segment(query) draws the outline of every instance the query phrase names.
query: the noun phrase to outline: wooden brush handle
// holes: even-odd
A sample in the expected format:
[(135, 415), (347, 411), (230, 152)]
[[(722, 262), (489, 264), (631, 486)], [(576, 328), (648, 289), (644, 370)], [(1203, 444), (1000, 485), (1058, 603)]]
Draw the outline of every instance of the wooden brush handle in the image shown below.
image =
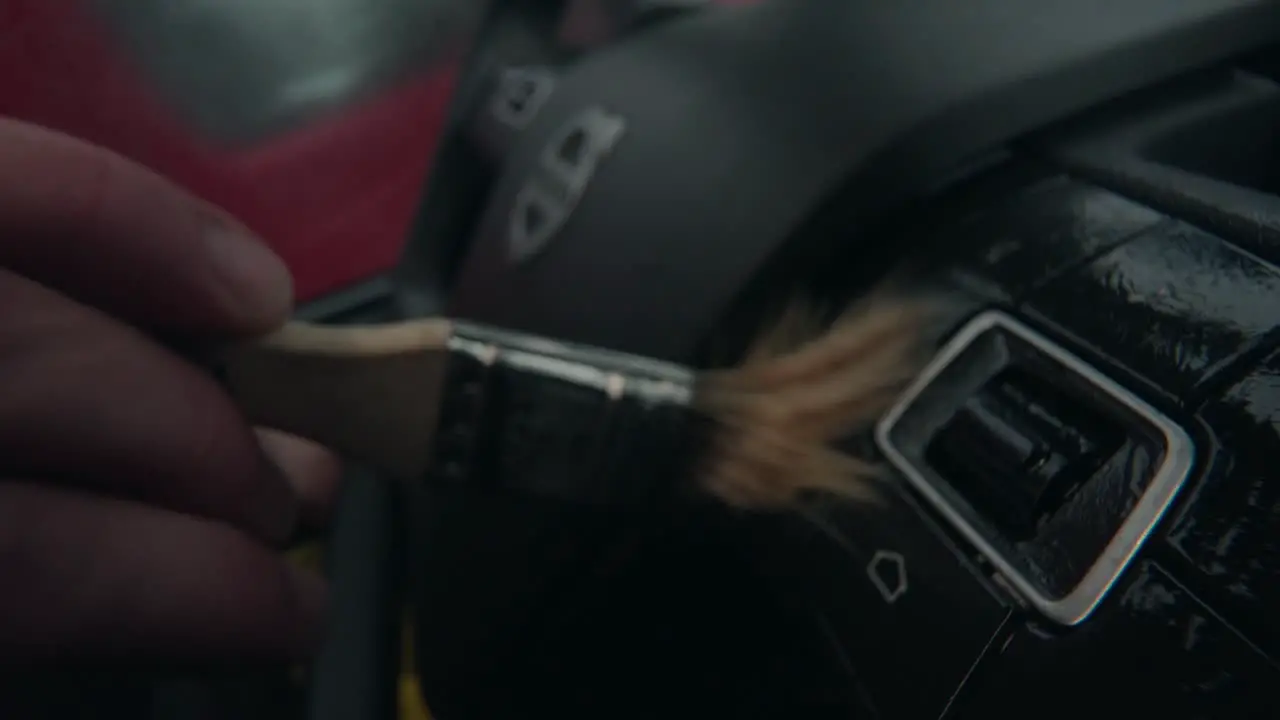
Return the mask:
[(694, 375), (686, 369), (656, 361), (441, 319), (428, 319), (372, 327), (289, 325), (266, 339), (229, 350), (220, 369), (224, 382), (251, 422), (313, 439), (399, 479), (433, 478), (495, 486), (513, 486), (590, 501), (631, 502), (664, 492), (660, 485), (673, 482), (672, 473), (688, 474), (687, 466), (703, 451), (690, 406)]
[(261, 341), (234, 348), (223, 357), (221, 371), (226, 386), (251, 422), (315, 440), (398, 478), (418, 477), (425, 472), (429, 460), (427, 450), (436, 429), (453, 328), (448, 320), (434, 318), (382, 326), (358, 327), (321, 326), (293, 323)]

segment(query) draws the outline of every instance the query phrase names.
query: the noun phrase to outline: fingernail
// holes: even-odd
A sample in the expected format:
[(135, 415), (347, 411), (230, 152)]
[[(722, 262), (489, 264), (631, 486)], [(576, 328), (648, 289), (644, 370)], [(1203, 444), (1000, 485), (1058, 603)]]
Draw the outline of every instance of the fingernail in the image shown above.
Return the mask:
[(210, 221), (205, 232), (208, 255), (226, 290), (228, 307), (244, 325), (246, 331), (265, 331), (273, 329), (288, 319), (293, 305), (293, 282), (288, 267), (263, 241), (254, 236), (245, 228), (218, 213), (211, 211)]
[(315, 654), (321, 647), (327, 632), (328, 585), (323, 578), (310, 571), (289, 563), (287, 567), (290, 582), (294, 592), (297, 610), (297, 622), (294, 646), (302, 659)]
[(265, 428), (255, 428), (260, 447), (289, 483), (301, 507), (301, 522), (312, 527), (325, 524), (333, 509), (337, 496), (341, 478), (342, 466), (336, 455), (321, 446), (303, 439)]

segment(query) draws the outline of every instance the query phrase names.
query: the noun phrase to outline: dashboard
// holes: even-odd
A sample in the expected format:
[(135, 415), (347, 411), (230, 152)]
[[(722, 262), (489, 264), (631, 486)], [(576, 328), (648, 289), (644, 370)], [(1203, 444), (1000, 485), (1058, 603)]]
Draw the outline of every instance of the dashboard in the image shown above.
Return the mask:
[[(825, 97), (773, 75), (759, 53), (729, 60), (698, 55), (692, 38), (718, 21), (688, 22), (652, 42), (698, 70), (670, 81), (668, 106), (653, 104), (668, 70), (638, 47), (610, 54), (559, 83), (528, 132), (549, 133), (581, 103), (596, 102), (627, 120), (627, 135), (542, 256), (503, 255), (508, 207), (539, 156), (515, 138), (456, 270), (449, 308), (465, 317), (703, 364), (726, 363), (767, 310), (797, 291), (833, 302), (848, 301), (896, 262), (948, 299), (952, 320), (935, 361), (870, 437), (849, 440), (885, 462), (888, 500), (870, 509), (817, 504), (796, 515), (763, 517), (695, 510), (659, 518), (585, 513), (524, 498), (495, 499), (451, 491), (424, 503), (428, 528), (413, 570), (427, 585), (417, 593), (418, 655), (425, 694), (440, 713), (486, 718), (538, 712), (624, 717), (732, 715), (903, 719), (982, 717), (1013, 710), (1045, 718), (1144, 713), (1174, 718), (1275, 716), (1280, 629), (1269, 611), (1280, 592), (1280, 488), (1265, 467), (1277, 444), (1280, 353), (1280, 156), (1271, 134), (1280, 118), (1279, 24), (1265, 4), (1221, 3), (1218, 20), (1131, 12), (1132, 47), (1117, 24), (1090, 36), (1081, 7), (1053, 5), (1080, 35), (1053, 42), (1043, 76), (1009, 65), (1013, 51), (1036, 55), (1035, 43), (1004, 41), (988, 57), (954, 36), (936, 56), (956, 59), (946, 70), (913, 57), (875, 69), (833, 59), (815, 83), (839, 77), (860, 88)], [(867, 23), (852, 34), (893, 56), (894, 33), (934, 33), (937, 24), (882, 7), (847, 10)], [(991, 1), (950, 18), (976, 28), (997, 17), (1011, 26), (1045, 16)], [(806, 190), (809, 216), (772, 247), (760, 243)], [(749, 98), (786, 98), (828, 111), (823, 119), (754, 104), (759, 114), (740, 114)], [(828, 191), (816, 179), (860, 142), (872, 148)], [(876, 77), (894, 77), (939, 91), (937, 107)], [(758, 84), (707, 91), (707, 78), (760, 72)], [(723, 44), (765, 42), (742, 23), (724, 20)], [(698, 205), (686, 197), (719, 176), (725, 203)], [(786, 47), (769, 60), (814, 62), (824, 51)], [(938, 144), (897, 113), (915, 102)], [(671, 137), (695, 115), (721, 133)], [(1232, 37), (1227, 15), (1259, 11), (1249, 28)], [(816, 45), (839, 35), (797, 20)], [(863, 93), (900, 106), (867, 112)], [(1044, 89), (1055, 85), (1082, 98), (1078, 107)], [(958, 88), (981, 89), (988, 104), (968, 103)], [(842, 127), (860, 127), (858, 141), (836, 142)], [(891, 145), (892, 130), (920, 143)], [(438, 548), (466, 546), (466, 561)], [(972, 77), (1000, 77), (988, 88)]]

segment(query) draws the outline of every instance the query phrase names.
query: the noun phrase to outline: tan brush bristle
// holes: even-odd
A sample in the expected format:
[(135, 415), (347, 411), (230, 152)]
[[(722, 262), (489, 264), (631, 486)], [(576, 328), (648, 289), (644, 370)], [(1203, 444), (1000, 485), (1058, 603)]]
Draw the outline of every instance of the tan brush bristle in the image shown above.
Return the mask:
[(739, 367), (701, 375), (694, 403), (719, 425), (701, 482), (706, 491), (735, 508), (765, 510), (786, 508), (810, 493), (819, 492), (858, 502), (876, 501), (876, 466), (839, 449), (834, 444), (868, 429), (922, 367), (934, 304), (928, 300), (878, 292), (849, 308), (825, 330), (814, 308), (800, 301), (790, 306), (755, 340)]

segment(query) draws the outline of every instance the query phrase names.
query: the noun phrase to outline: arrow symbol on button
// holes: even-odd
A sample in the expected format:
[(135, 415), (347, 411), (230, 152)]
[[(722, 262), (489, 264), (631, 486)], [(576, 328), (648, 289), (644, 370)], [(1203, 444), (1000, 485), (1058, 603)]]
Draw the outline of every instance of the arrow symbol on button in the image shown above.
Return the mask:
[(886, 550), (877, 550), (867, 567), (868, 576), (877, 589), (888, 604), (893, 604), (908, 591), (908, 582), (905, 557), (898, 552)]

